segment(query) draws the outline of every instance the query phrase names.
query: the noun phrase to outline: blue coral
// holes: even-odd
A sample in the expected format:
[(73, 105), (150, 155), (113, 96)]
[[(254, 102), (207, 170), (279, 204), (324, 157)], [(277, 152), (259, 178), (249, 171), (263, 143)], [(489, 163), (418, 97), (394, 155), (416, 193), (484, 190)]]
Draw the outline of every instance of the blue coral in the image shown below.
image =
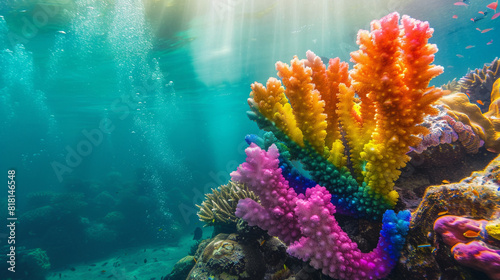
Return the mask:
[(395, 263), (399, 258), (404, 245), (406, 241), (406, 236), (408, 233), (410, 223), (411, 215), (410, 211), (407, 210), (401, 211), (396, 215), (393, 210), (388, 210), (384, 213), (383, 220), (383, 224), (379, 243), (384, 245), (380, 246), (390, 257), (390, 261)]

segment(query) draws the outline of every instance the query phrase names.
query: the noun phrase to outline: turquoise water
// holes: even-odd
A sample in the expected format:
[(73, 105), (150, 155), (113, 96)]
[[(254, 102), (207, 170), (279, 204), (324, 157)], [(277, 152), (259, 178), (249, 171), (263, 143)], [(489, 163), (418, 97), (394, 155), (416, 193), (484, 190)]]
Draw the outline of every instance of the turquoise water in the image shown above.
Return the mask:
[[(71, 198), (85, 204), (76, 212), (66, 208), (75, 227), (90, 228), (74, 217), (85, 218), (89, 224), (101, 223), (106, 214), (131, 207), (138, 207), (125, 218), (140, 222), (141, 231), (120, 228), (113, 231), (130, 230), (130, 234), (119, 234), (103, 254), (126, 247), (131, 243), (175, 243), (201, 224), (195, 213), (205, 193), (229, 180), (229, 173), (244, 160), (245, 134), (259, 133), (257, 126), (246, 117), (247, 99), (252, 81), (264, 82), (269, 76), (275, 76), (274, 63), (279, 60), (287, 62), (295, 55), (303, 58), (308, 48), (324, 58), (337, 57), (348, 62), (350, 52), (356, 50), (356, 34), (359, 29), (368, 29), (370, 21), (394, 11), (430, 22), (435, 31), (431, 42), (439, 46), (435, 63), (444, 67), (446, 72), (431, 82), (438, 86), (466, 74), (468, 69), (477, 68), (499, 56), (500, 19), (472, 21), (491, 1), (471, 1), (468, 7), (452, 5), (455, 1), (295, 1), (275, 0), (259, 1), (105, 0), (41, 0), (0, 2), (0, 172), (16, 169), (18, 212), (33, 210), (30, 200), (37, 192), (82, 193), (85, 198)], [(18, 233), (26, 239), (26, 246), (47, 245), (46, 231)], [(85, 257), (54, 250), (54, 267), (62, 267)], [(97, 208), (99, 195), (108, 197), (116, 207)], [(133, 235), (147, 232), (143, 241)], [(482, 34), (479, 30), (495, 28)]]

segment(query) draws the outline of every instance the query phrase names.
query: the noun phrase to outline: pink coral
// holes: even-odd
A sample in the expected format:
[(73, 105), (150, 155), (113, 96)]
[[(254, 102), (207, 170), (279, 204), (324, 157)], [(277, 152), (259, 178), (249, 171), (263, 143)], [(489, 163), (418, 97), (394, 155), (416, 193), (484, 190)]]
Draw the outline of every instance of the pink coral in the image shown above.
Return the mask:
[(311, 189), (307, 189), (305, 199), (298, 199), (296, 209), (296, 213), (304, 236), (298, 241), (289, 246), (288, 253), (305, 261), (310, 260), (310, 264), (317, 269), (322, 269), (323, 274), (336, 278), (343, 279), (364, 279), (381, 278), (387, 275), (391, 270), (390, 259), (388, 253), (383, 251), (379, 246), (373, 251), (369, 253), (362, 253), (358, 248), (357, 244), (351, 241), (347, 234), (341, 229), (333, 215), (335, 212), (335, 208), (330, 202), (331, 194), (323, 187), (317, 186)]
[(263, 229), (268, 231), (270, 235), (277, 236), (286, 243), (290, 243), (296, 240), (300, 235), (300, 229), (293, 214), (297, 195), (293, 189), (289, 187), (288, 183), (282, 175), (282, 171), (279, 166), (279, 154), (278, 150), (274, 144), (266, 151), (260, 149), (257, 145), (252, 143), (245, 151), (247, 155), (247, 162), (243, 163), (237, 170), (231, 173), (232, 180), (236, 182), (243, 182), (260, 197), (261, 205), (250, 199), (240, 200), (236, 212), (236, 216), (243, 218), (249, 225), (253, 226), (257, 225)]
[(410, 215), (409, 211), (402, 211), (396, 215), (391, 209), (385, 212), (383, 219), (383, 225), (378, 245), (371, 253), (362, 253), (357, 246), (339, 226), (334, 216), (335, 208), (330, 201), (332, 197), (326, 188), (317, 185), (306, 190), (306, 195), (297, 195), (283, 176), (279, 164), (279, 152), (274, 144), (270, 146), (267, 152), (259, 148), (256, 144), (252, 143), (246, 150), (247, 158), (246, 162), (239, 166), (237, 171), (231, 173), (233, 181), (245, 184), (260, 197), (261, 204), (248, 198), (240, 200), (235, 215), (247, 221), (249, 225), (256, 225), (281, 239), (289, 245), (288, 253), (305, 261), (309, 260), (312, 266), (322, 270), (324, 274), (340, 279), (379, 279), (388, 275), (399, 257), (399, 253), (404, 243), (409, 224)]

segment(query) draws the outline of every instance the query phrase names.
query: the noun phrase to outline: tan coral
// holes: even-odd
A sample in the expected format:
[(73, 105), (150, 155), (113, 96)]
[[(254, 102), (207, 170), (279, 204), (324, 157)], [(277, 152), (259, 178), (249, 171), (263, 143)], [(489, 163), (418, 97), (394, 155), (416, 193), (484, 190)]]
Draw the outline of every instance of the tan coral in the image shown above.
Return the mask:
[(244, 185), (235, 183), (231, 181), (226, 185), (222, 185), (216, 189), (212, 189), (212, 193), (206, 194), (206, 198), (201, 205), (196, 206), (200, 208), (198, 215), (201, 221), (205, 222), (205, 226), (212, 226), (218, 223), (235, 223), (238, 219), (234, 214), (239, 200), (245, 198), (251, 198), (252, 200), (259, 201), (258, 197)]
[(500, 151), (500, 112), (499, 108), (500, 96), (499, 90), (500, 84), (500, 78), (495, 82), (491, 96), (492, 101), (487, 112), (483, 114), (478, 106), (470, 102), (468, 96), (459, 92), (455, 92), (443, 97), (437, 102), (446, 106), (448, 110), (448, 114), (455, 119), (467, 125), (470, 125), (476, 134), (485, 141), (485, 146), (489, 151), (499, 153)]

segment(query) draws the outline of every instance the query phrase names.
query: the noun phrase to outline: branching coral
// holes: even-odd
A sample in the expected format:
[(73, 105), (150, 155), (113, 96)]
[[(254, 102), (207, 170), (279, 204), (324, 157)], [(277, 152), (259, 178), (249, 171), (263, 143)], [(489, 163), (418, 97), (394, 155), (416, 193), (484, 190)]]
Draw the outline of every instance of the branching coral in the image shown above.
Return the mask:
[[(265, 87), (259, 83), (253, 83), (249, 104), (252, 110), (249, 115), (262, 129), (273, 132), (288, 148), (292, 158), (300, 160), (315, 182), (326, 187), (332, 195), (332, 200), (340, 212), (366, 218), (380, 219), (385, 210), (394, 207), (399, 195), (393, 190), (394, 182), (409, 159), (406, 153), (421, 140), (415, 135), (428, 133), (427, 128), (418, 125), (426, 114), (433, 114), (438, 111), (429, 105), (441, 97), (441, 90), (428, 86), (430, 80), (442, 72), (442, 68), (431, 65), (437, 48), (427, 42), (433, 31), (427, 23), (403, 15), (400, 26), (398, 13), (392, 13), (378, 21), (372, 21), (371, 32), (359, 31), (358, 38), (359, 50), (350, 54), (356, 64), (349, 74), (347, 63), (332, 58), (327, 68), (318, 56), (309, 51), (306, 60), (293, 59), (290, 66), (281, 62), (276, 63), (276, 67), (283, 84), (275, 78), (270, 78)], [(356, 93), (359, 97), (359, 102), (354, 101)]]
[(227, 185), (222, 185), (216, 189), (212, 189), (212, 194), (205, 194), (206, 198), (201, 205), (197, 205), (200, 209), (198, 213), (200, 220), (204, 222), (204, 226), (212, 226), (219, 223), (235, 223), (238, 218), (234, 215), (239, 199), (249, 198), (258, 201), (258, 197), (244, 185), (236, 183), (230, 181)]
[(250, 226), (256, 225), (289, 244), (288, 253), (305, 261), (309, 261), (312, 266), (321, 270), (325, 274), (338, 279), (379, 279), (387, 276), (396, 263), (408, 230), (410, 215), (409, 211), (403, 211), (396, 215), (391, 209), (384, 214), (382, 229), (377, 247), (371, 253), (362, 253), (357, 246), (339, 226), (334, 216), (336, 210), (330, 201), (332, 196), (325, 188), (318, 185), (306, 190), (305, 196), (297, 193), (289, 186), (289, 182), (283, 177), (279, 162), (279, 152), (275, 145), (271, 145), (266, 152), (253, 143), (246, 149), (247, 159), (235, 172), (231, 173), (232, 180), (245, 184), (260, 197), (261, 203), (248, 198), (240, 200), (235, 214), (247, 221)]

